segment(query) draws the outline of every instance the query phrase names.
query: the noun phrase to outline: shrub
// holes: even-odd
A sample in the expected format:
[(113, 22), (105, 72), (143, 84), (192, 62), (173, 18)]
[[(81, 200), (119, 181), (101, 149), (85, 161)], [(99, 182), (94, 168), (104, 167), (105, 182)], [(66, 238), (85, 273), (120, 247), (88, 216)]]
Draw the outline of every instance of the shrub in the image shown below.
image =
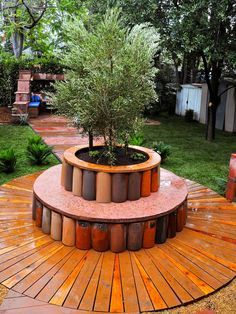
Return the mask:
[(144, 155), (141, 153), (136, 152), (132, 154), (131, 154), (130, 158), (136, 161), (140, 160), (144, 160), (145, 159), (145, 155)]
[(35, 136), (29, 139), (29, 143), (27, 147), (27, 157), (30, 161), (33, 164), (40, 165), (46, 163), (47, 163), (47, 159), (48, 157), (52, 152), (53, 147), (48, 146), (42, 142), (42, 140), (40, 136)]
[(222, 195), (225, 195), (226, 190), (227, 180), (226, 178), (215, 177), (215, 183), (217, 184), (219, 193)]
[(166, 144), (162, 141), (158, 142), (154, 142), (152, 146), (153, 150), (157, 152), (161, 157), (161, 163), (164, 163), (167, 158), (168, 158), (171, 153), (171, 146), (167, 144)]
[(145, 143), (143, 142), (145, 142), (143, 133), (137, 133), (137, 134), (133, 136), (129, 142), (130, 145), (141, 146)]
[(188, 122), (193, 122), (194, 110), (190, 109), (187, 109), (185, 113), (185, 121)]
[(42, 138), (38, 135), (33, 135), (32, 137), (28, 138), (28, 146), (29, 146), (33, 144), (44, 144)]
[(0, 152), (0, 170), (1, 172), (10, 173), (14, 171), (16, 166), (16, 163), (17, 159), (13, 150), (14, 149), (7, 149), (9, 150), (4, 150)]

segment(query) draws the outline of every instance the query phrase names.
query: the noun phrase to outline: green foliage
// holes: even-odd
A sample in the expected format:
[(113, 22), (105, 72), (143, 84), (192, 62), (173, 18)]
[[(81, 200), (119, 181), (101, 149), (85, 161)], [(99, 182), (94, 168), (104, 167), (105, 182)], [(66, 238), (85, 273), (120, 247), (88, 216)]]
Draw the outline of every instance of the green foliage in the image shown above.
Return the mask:
[(92, 150), (94, 151), (89, 151), (89, 156), (92, 158), (98, 159), (101, 154), (101, 152), (97, 150)]
[(144, 135), (142, 132), (138, 132), (140, 133), (136, 133), (129, 141), (129, 144), (132, 145), (139, 146), (143, 146), (144, 142), (145, 142)]
[(30, 161), (32, 164), (41, 165), (47, 163), (47, 159), (50, 155), (52, 152), (53, 147), (48, 146), (42, 142), (42, 140), (40, 136), (35, 136), (30, 138), (29, 137), (29, 142), (27, 148), (27, 157)]
[(36, 145), (43, 144), (43, 142), (42, 138), (38, 135), (34, 135), (28, 138), (28, 146), (32, 145), (33, 144), (38, 144)]
[(162, 141), (158, 141), (160, 142), (154, 142), (152, 145), (153, 150), (157, 152), (161, 157), (161, 163), (164, 163), (171, 153), (171, 146), (167, 144), (166, 144)]
[(64, 62), (69, 69), (65, 82), (59, 82), (55, 83), (56, 93), (53, 99), (53, 104), (58, 112), (71, 118), (79, 117), (81, 126), (85, 132), (91, 131), (95, 134), (103, 137), (107, 146), (114, 148), (117, 142), (127, 142), (135, 132), (145, 106), (155, 99), (154, 82), (155, 72), (152, 59), (157, 46), (157, 37), (153, 28), (148, 25), (137, 25), (130, 30), (123, 26), (124, 22), (118, 9), (114, 9), (107, 12), (100, 23), (88, 30), (81, 21), (76, 20), (66, 25), (69, 38), (68, 45), (69, 50), (67, 55), (63, 55)]
[(6, 149), (8, 150), (4, 150), (0, 151), (0, 172), (2, 172), (9, 173), (14, 172), (16, 165), (17, 159), (15, 154), (13, 150), (14, 149)]
[(141, 153), (135, 152), (136, 153), (132, 153), (130, 156), (130, 158), (136, 161), (140, 160), (144, 160), (145, 159), (145, 155)]
[(193, 122), (194, 112), (195, 111), (191, 109), (187, 109), (185, 112), (185, 121), (188, 122)]
[(0, 185), (13, 179), (17, 177), (20, 177), (28, 174), (33, 173), (44, 170), (54, 165), (58, 164), (58, 161), (52, 153), (48, 158), (49, 163), (45, 165), (41, 165), (39, 166), (30, 164), (27, 158), (26, 152), (28, 144), (28, 138), (35, 134), (29, 126), (21, 126), (21, 127), (14, 125), (0, 125), (0, 146), (1, 150), (7, 150), (11, 146), (14, 150), (15, 154), (17, 157), (17, 165), (15, 171), (11, 173), (3, 173), (5, 172), (0, 173)]

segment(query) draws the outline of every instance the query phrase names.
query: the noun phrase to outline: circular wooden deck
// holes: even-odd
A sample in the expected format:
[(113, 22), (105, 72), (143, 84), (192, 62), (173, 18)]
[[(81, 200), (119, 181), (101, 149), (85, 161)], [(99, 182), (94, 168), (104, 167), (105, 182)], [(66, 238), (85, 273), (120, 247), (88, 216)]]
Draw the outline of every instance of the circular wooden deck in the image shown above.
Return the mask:
[[(211, 293), (223, 286), (234, 278), (236, 270), (236, 206), (214, 192), (196, 183), (187, 180), (189, 192), (188, 199), (189, 205), (187, 226), (173, 239), (168, 239), (166, 243), (147, 250), (141, 250), (137, 252), (125, 252), (118, 254), (109, 252), (99, 253), (92, 250), (84, 251), (65, 246), (60, 242), (56, 242), (36, 228), (31, 218), (31, 209), (32, 187), (38, 174), (18, 178), (0, 187), (0, 282), (12, 290), (12, 295), (18, 295), (14, 292), (26, 296), (18, 299), (32, 305), (33, 301), (43, 309), (43, 304), (49, 303), (73, 309), (79, 309), (78, 313), (83, 313), (87, 311), (106, 312), (138, 312), (166, 309), (191, 302)], [(50, 313), (49, 309), (45, 305), (44, 310)]]

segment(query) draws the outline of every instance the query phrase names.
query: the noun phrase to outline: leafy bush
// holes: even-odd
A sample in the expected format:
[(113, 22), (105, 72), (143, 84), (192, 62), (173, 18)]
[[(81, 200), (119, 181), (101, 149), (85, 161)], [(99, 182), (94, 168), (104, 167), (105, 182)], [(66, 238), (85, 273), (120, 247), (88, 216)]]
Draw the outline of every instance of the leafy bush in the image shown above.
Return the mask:
[(39, 136), (36, 135), (28, 139), (27, 153), (27, 157), (33, 165), (34, 164), (39, 165), (43, 164), (47, 162), (47, 158), (52, 152), (53, 147), (47, 146), (47, 145), (43, 143), (42, 138)]
[(132, 145), (138, 146), (142, 146), (144, 143), (145, 142), (143, 133), (138, 133), (130, 139), (129, 144)]
[(185, 121), (188, 122), (192, 122), (193, 120), (194, 112), (195, 111), (191, 109), (187, 109), (185, 113)]
[(32, 137), (28, 138), (28, 146), (29, 146), (33, 144), (44, 144), (42, 138), (38, 135), (33, 135)]
[(95, 159), (99, 158), (100, 154), (101, 155), (100, 151), (96, 150), (92, 151), (89, 151), (89, 155), (91, 158), (95, 158)]
[(162, 141), (158, 142), (154, 142), (152, 146), (153, 150), (157, 152), (161, 157), (161, 163), (164, 163), (167, 158), (168, 158), (171, 153), (171, 146), (167, 144), (166, 144)]
[(13, 150), (14, 149), (7, 149), (9, 150), (4, 150), (0, 152), (0, 171), (2, 172), (9, 173), (14, 172), (16, 165), (16, 163), (17, 159)]
[(130, 158), (136, 161), (139, 160), (144, 160), (145, 159), (145, 155), (144, 154), (135, 152), (136, 153), (131, 154)]

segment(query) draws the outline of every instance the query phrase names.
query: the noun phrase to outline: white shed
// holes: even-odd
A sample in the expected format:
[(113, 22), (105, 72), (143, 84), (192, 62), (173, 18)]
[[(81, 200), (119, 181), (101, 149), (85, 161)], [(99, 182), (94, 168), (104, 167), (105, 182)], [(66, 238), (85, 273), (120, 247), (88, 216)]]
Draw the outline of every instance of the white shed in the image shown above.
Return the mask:
[(175, 113), (184, 117), (186, 110), (191, 109), (194, 111), (194, 119), (198, 121), (199, 121), (200, 117), (201, 102), (202, 94), (202, 84), (184, 84), (186, 85), (181, 85), (181, 90), (177, 92), (177, 96), (176, 107)]

